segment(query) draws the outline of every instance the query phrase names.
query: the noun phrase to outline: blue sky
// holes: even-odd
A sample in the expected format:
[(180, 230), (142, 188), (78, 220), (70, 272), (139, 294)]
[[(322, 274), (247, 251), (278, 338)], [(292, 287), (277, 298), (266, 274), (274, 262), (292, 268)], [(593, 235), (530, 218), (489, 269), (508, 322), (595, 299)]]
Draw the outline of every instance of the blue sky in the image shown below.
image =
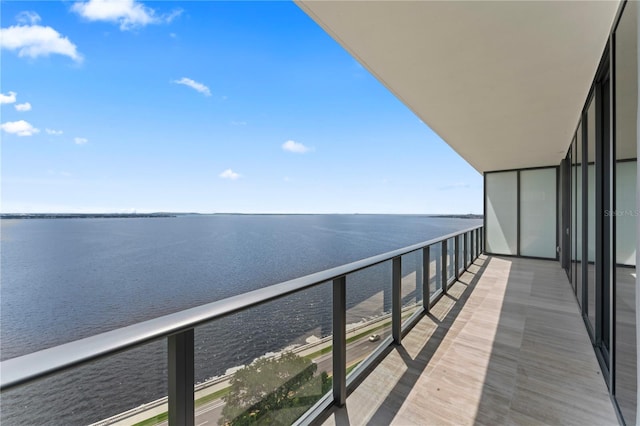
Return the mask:
[(292, 2), (146, 2), (93, 0), (80, 2), (2, 2), (1, 98), (2, 212), (131, 212), (170, 211), (268, 213), (482, 213), (482, 178), (475, 171)]

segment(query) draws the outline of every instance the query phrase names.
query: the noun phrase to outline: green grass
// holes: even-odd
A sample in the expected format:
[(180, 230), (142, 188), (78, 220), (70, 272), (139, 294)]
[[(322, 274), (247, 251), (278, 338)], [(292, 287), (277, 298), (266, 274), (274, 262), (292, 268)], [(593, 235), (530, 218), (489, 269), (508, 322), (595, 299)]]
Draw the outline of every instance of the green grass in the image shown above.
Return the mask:
[(350, 366), (346, 369), (346, 375), (348, 376), (350, 372), (354, 369), (359, 365), (361, 361), (358, 361), (358, 362)]
[(328, 353), (332, 351), (332, 345), (330, 345), (322, 349), (308, 355), (305, 355), (304, 358), (311, 360), (315, 358), (320, 355), (322, 355)]
[(221, 398), (229, 393), (231, 388), (230, 386), (224, 388), (210, 394), (202, 397), (196, 400), (195, 403), (195, 407), (198, 407), (213, 400)]
[(168, 418), (168, 412), (164, 412), (153, 417), (142, 421), (135, 424), (134, 426), (152, 426), (167, 420)]
[[(229, 393), (231, 388), (230, 386), (224, 388), (195, 400), (195, 407), (198, 407), (211, 401), (221, 398)], [(135, 424), (134, 426), (152, 426), (167, 420), (168, 416), (168, 412), (164, 412), (155, 416), (151, 418), (147, 419)]]

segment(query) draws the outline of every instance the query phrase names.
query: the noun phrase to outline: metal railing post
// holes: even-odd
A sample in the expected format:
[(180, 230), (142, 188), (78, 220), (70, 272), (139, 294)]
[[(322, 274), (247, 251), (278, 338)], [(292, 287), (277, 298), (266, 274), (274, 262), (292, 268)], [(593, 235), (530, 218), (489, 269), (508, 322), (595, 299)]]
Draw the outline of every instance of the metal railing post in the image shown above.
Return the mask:
[(469, 266), (474, 263), (475, 257), (475, 230), (469, 232), (470, 241), (469, 246)]
[(422, 277), (423, 307), (425, 313), (429, 313), (430, 297), (430, 245), (422, 249), (422, 260), (423, 258), (422, 267), (423, 270)]
[(472, 241), (473, 241), (471, 245), (472, 249), (471, 251), (473, 258), (474, 261), (478, 255), (478, 231), (479, 230), (475, 229), (471, 232)]
[(469, 236), (467, 232), (465, 232), (463, 238), (463, 269), (466, 270), (468, 266), (468, 254)]
[(401, 270), (401, 256), (397, 256), (392, 259), (392, 336), (395, 344), (401, 344)]
[(341, 407), (345, 405), (346, 401), (346, 275), (333, 280), (333, 396), (334, 404)]
[(168, 421), (169, 425), (190, 426), (194, 426), (194, 328), (177, 334), (168, 336)]
[(441, 242), (442, 258), (442, 290), (446, 295), (448, 284), (448, 240), (444, 240)]
[(455, 241), (454, 248), (454, 258), (455, 268), (454, 266), (455, 272), (455, 279), (458, 280), (460, 275), (459, 271), (460, 269), (460, 246), (460, 234), (455, 237), (454, 243)]

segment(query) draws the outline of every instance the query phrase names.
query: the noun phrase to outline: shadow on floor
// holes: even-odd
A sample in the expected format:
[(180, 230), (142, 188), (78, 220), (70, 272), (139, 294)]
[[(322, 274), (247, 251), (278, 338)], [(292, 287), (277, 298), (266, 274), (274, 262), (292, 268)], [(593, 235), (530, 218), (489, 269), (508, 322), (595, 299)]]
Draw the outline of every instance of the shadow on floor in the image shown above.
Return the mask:
[[(455, 302), (451, 309), (442, 320), (429, 313), (424, 315), (429, 318), (438, 326), (415, 358), (411, 358), (403, 346), (393, 346), (388, 349), (385, 356), (394, 351), (398, 353), (408, 367), (407, 372), (397, 382), (393, 389), (388, 392), (394, 398), (388, 398), (377, 410), (368, 423), (374, 425), (389, 424), (393, 419), (411, 390), (419, 376), (415, 374), (415, 370), (424, 371), (437, 350), (469, 298), (490, 261), (486, 256), (480, 256), (469, 268), (473, 270), (470, 280), (468, 276), (451, 284), (450, 289), (454, 286), (462, 286), (466, 287), (458, 298), (448, 294), (443, 294), (441, 298), (447, 298)], [(344, 407), (335, 408), (317, 421), (321, 423), (333, 415), (336, 425), (349, 425), (348, 402)], [(366, 374), (357, 381), (361, 382), (366, 379)]]

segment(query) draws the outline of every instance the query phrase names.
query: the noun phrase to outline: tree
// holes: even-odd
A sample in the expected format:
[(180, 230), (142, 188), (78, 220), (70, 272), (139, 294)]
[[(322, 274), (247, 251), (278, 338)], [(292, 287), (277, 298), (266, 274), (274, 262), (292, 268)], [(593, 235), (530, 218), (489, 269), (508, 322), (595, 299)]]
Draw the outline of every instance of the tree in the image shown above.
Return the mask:
[(231, 380), (231, 390), (224, 398), (225, 404), (219, 424), (224, 425), (246, 425), (261, 424), (268, 425), (291, 424), (323, 395), (331, 386), (331, 380), (325, 371), (320, 376), (315, 375), (318, 366), (309, 360), (288, 351), (278, 358), (262, 358), (257, 360), (250, 365), (236, 372)]

